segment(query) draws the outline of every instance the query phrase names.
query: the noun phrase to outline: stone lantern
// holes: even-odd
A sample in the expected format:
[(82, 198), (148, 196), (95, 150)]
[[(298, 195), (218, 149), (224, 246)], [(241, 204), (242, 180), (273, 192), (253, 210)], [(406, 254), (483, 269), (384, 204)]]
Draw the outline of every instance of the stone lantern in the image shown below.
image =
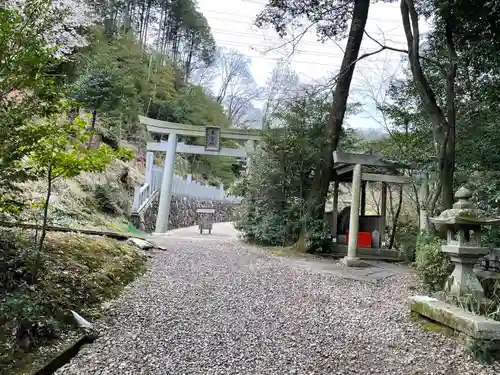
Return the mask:
[(477, 298), (484, 298), (484, 291), (479, 280), (473, 270), (479, 258), (489, 253), (489, 248), (481, 246), (481, 238), (484, 233), (484, 226), (500, 223), (500, 219), (486, 217), (485, 212), (474, 207), (473, 203), (468, 200), (472, 197), (472, 193), (463, 186), (456, 192), (455, 197), (458, 201), (453, 206), (453, 208), (444, 211), (437, 217), (429, 220), (447, 231), (447, 244), (442, 246), (442, 251), (448, 254), (455, 267), (447, 282), (445, 292), (458, 297), (466, 295), (472, 295)]

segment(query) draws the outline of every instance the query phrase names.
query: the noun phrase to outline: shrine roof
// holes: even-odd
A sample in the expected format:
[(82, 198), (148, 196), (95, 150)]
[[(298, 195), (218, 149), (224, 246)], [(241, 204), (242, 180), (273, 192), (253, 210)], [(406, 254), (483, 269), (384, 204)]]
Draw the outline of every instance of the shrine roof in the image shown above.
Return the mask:
[[(333, 168), (339, 181), (348, 181), (352, 180), (352, 172), (356, 164), (362, 165), (362, 180), (369, 181), (376, 181), (398, 183), (411, 183), (411, 178), (403, 174), (402, 170), (410, 170), (415, 169), (415, 167), (392, 159), (384, 156), (369, 154), (349, 153), (336, 150), (333, 154), (334, 164)], [(389, 176), (385, 179), (380, 176)]]
[(340, 151), (334, 151), (333, 156), (334, 162), (335, 164), (352, 165), (359, 164), (367, 166), (379, 167), (389, 169), (411, 169), (414, 168), (410, 165), (396, 161), (388, 157), (378, 155), (370, 154), (349, 153)]

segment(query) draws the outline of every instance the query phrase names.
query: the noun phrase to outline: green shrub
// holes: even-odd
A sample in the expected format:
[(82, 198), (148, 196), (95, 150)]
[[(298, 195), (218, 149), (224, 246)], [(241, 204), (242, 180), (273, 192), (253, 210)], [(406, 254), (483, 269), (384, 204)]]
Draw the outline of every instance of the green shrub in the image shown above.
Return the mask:
[(442, 290), (448, 277), (450, 274), (451, 263), (449, 257), (441, 251), (441, 247), (444, 242), (438, 237), (429, 233), (421, 232), (417, 239), (416, 254), (416, 263), (417, 269), (426, 287), (431, 291), (435, 291)]
[[(246, 239), (262, 244), (284, 246), (297, 242), (306, 211), (306, 199), (313, 188), (312, 184), (318, 156), (323, 146), (324, 115), (328, 109), (329, 103), (321, 99), (313, 98), (300, 98), (276, 115), (284, 125), (284, 128), (267, 130), (258, 149), (253, 155), (249, 175), (233, 186), (233, 190), (242, 193), (246, 193), (246, 203), (240, 206), (238, 221), (236, 225)], [(319, 226), (315, 224), (308, 227), (312, 230)], [(311, 239), (322, 236), (313, 235)]]
[[(324, 128), (326, 123), (325, 118), (331, 105), (331, 99), (325, 95), (297, 97), (273, 115), (280, 127), (266, 130), (257, 150), (252, 156), (249, 174), (231, 186), (231, 191), (238, 194), (245, 194), (246, 202), (240, 206), (236, 225), (246, 239), (267, 245), (287, 246), (297, 243), (301, 250), (314, 251), (327, 251), (331, 244), (324, 206), (314, 211), (308, 210), (308, 199), (318, 187), (313, 184), (315, 173), (325, 145)], [(340, 147), (344, 150), (352, 146), (354, 137), (349, 132), (343, 132)], [(302, 226), (306, 230), (301, 233)], [(299, 238), (300, 234), (305, 238)]]
[(14, 347), (18, 347), (24, 350), (28, 350), (57, 337), (57, 332), (61, 325), (48, 313), (47, 306), (44, 306), (39, 294), (36, 293), (16, 291), (18, 292), (6, 298), (0, 306), (0, 321), (5, 326), (11, 328), (12, 339)]
[(248, 180), (246, 176), (242, 176), (237, 179), (228, 187), (227, 192), (229, 195), (240, 196), (245, 196), (247, 193)]
[(416, 255), (416, 247), (418, 239), (418, 234), (419, 230), (417, 226), (414, 221), (399, 221), (397, 229), (395, 236), (395, 240), (397, 247), (401, 249), (405, 255), (405, 259), (410, 262), (414, 262)]
[[(32, 244), (27, 237), (22, 235), (20, 232), (13, 229), (2, 229), (0, 232), (0, 299), (3, 293), (8, 294), (14, 291), (19, 284), (23, 285), (27, 283), (31, 280), (31, 272), (30, 263), (33, 254), (31, 250)], [(0, 300), (0, 306), (2, 305)]]

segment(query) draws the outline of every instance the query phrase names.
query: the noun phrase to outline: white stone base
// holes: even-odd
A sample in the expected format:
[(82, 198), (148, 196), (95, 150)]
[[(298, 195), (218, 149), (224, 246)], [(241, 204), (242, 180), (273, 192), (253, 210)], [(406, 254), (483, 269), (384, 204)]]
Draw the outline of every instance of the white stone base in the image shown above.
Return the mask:
[(345, 256), (345, 257), (341, 259), (341, 261), (345, 266), (350, 267), (364, 267), (369, 266), (364, 262), (359, 259), (361, 258), (355, 257), (351, 257)]

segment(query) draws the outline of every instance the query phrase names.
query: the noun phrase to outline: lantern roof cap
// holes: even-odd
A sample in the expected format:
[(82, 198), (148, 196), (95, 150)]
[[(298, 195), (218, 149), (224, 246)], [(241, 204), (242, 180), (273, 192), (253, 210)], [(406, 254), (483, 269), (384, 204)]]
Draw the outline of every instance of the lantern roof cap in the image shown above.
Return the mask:
[(470, 190), (463, 186), (455, 193), (454, 197), (458, 200), (453, 205), (453, 207), (444, 211), (437, 217), (429, 219), (430, 221), (436, 224), (447, 225), (452, 225), (475, 226), (490, 225), (500, 223), (500, 218), (489, 217), (485, 211), (475, 207), (473, 202), (469, 201), (473, 194)]

